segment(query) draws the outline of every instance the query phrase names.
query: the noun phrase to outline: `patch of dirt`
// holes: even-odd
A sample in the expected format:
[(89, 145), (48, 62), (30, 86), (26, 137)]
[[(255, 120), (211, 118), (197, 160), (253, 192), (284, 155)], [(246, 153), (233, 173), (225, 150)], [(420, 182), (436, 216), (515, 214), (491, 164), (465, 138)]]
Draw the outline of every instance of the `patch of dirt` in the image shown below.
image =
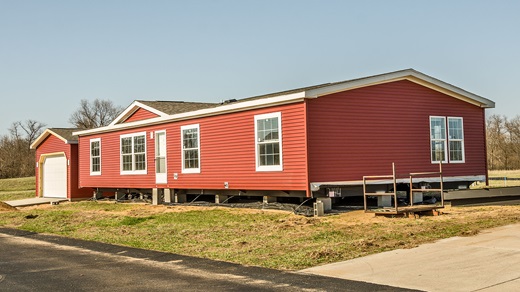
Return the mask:
[(3, 211), (18, 211), (18, 209), (9, 205), (5, 203), (0, 201), (0, 212)]

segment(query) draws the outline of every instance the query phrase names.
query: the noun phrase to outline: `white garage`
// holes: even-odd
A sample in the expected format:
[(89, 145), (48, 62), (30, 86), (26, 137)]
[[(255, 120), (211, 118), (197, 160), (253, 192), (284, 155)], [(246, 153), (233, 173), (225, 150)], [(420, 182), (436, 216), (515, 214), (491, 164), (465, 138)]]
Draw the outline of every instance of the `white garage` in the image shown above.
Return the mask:
[(42, 168), (42, 197), (61, 198), (67, 198), (67, 160), (65, 155), (55, 155), (46, 157), (43, 163)]

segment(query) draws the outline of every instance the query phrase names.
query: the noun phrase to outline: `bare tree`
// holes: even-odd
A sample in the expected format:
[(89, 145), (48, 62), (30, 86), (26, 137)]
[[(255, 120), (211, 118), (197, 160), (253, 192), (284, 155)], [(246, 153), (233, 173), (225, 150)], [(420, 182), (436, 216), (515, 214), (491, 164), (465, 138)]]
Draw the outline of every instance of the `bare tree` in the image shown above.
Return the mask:
[(505, 156), (505, 139), (506, 135), (504, 126), (506, 118), (502, 116), (494, 114), (488, 117), (486, 123), (488, 165), (490, 169), (503, 169), (504, 165), (507, 164), (504, 160)]
[(516, 117), (512, 119), (499, 115), (492, 115), (487, 118), (486, 124), (488, 165), (491, 170), (505, 170), (520, 169), (520, 117)]
[(15, 122), (12, 127), (21, 128), (25, 133), (25, 139), (29, 145), (33, 143), (38, 136), (42, 133), (46, 125), (37, 121), (33, 120), (26, 120), (24, 123), (20, 122)]
[(119, 114), (124, 109), (114, 105), (112, 101), (108, 100), (95, 99), (92, 103), (85, 99), (80, 101), (80, 107), (69, 117), (69, 122), (76, 127), (82, 129), (90, 129), (109, 125)]
[(33, 120), (28, 120), (24, 122), (14, 122), (9, 129), (9, 135), (7, 135), (0, 137), (0, 178), (8, 178), (33, 176), (35, 170), (34, 166), (35, 162), (35, 158), (34, 151), (29, 149), (30, 146), (34, 141), (42, 132), (45, 126), (44, 124)]

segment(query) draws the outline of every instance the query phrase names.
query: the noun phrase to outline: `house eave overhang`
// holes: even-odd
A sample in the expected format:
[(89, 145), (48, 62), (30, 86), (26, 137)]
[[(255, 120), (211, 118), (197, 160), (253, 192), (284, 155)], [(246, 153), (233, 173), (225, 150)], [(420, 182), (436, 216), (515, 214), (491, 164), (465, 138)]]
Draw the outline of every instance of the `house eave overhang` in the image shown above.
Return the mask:
[(313, 89), (306, 92), (306, 97), (318, 97), (344, 91), (375, 85), (404, 80), (408, 80), (466, 102), (482, 108), (494, 108), (495, 104), (493, 101), (467, 91), (412, 69), (407, 69), (399, 71), (378, 75), (336, 83), (329, 86)]
[(206, 117), (275, 106), (292, 103), (301, 102), (305, 99), (311, 99), (344, 91), (375, 85), (393, 82), (403, 80), (407, 80), (443, 93), (452, 97), (482, 108), (494, 108), (495, 104), (494, 102), (432, 77), (411, 69), (407, 69), (388, 73), (346, 81), (333, 83), (317, 88), (298, 91), (292, 93), (223, 105), (217, 107), (170, 115), (162, 113), (159, 117), (145, 120), (125, 123), (121, 123), (140, 107), (152, 111), (153, 109), (137, 101), (133, 103), (117, 118), (108, 126), (99, 128), (75, 132), (74, 135), (83, 136), (154, 125), (162, 124), (170, 122)]
[(149, 119), (148, 120), (138, 121), (121, 124), (110, 124), (109, 126), (75, 132), (72, 134), (80, 136), (85, 136), (95, 134), (111, 132), (115, 131), (162, 124), (172, 122), (206, 117), (244, 111), (293, 103), (302, 102), (305, 98), (305, 91), (295, 93), (263, 99), (254, 100), (243, 102), (234, 103), (213, 108), (204, 109), (188, 112)]

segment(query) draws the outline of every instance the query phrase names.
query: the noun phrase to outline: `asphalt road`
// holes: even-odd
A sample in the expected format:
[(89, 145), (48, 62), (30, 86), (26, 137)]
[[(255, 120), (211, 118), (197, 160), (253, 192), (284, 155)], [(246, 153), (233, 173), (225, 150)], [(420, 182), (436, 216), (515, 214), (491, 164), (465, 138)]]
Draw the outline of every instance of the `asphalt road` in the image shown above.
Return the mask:
[(412, 291), (399, 288), (356, 281), (253, 267), (159, 252), (124, 247), (9, 229), (0, 228), (0, 291), (162, 291), (166, 290), (181, 291), (352, 291)]

